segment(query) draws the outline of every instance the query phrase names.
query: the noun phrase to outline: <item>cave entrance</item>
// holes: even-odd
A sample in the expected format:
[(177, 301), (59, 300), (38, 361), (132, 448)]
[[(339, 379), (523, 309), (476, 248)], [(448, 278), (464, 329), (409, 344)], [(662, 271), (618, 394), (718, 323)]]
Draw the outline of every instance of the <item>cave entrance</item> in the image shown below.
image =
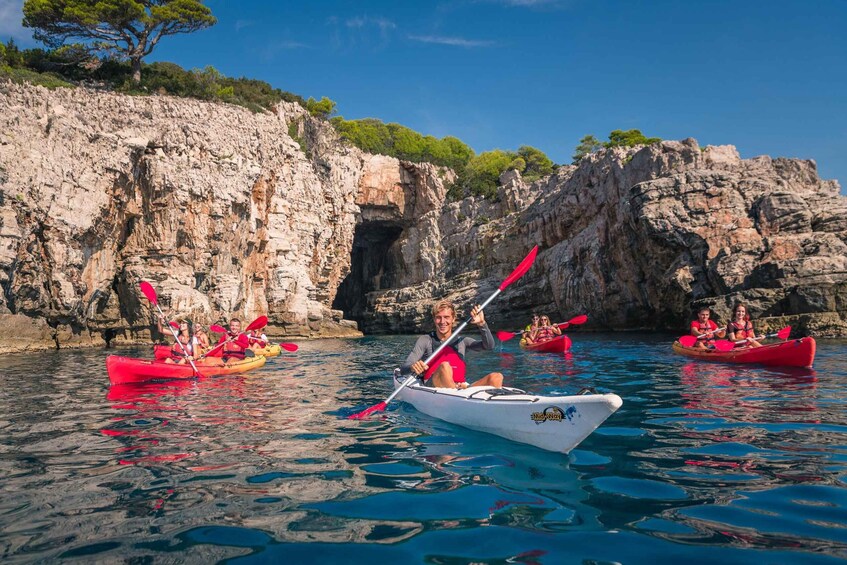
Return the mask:
[(343, 311), (345, 319), (354, 320), (359, 324), (360, 329), (365, 330), (364, 318), (367, 312), (367, 293), (377, 290), (391, 288), (394, 283), (396, 268), (396, 260), (390, 249), (403, 231), (401, 227), (394, 223), (378, 221), (357, 224), (354, 234), (350, 271), (339, 287), (331, 308)]

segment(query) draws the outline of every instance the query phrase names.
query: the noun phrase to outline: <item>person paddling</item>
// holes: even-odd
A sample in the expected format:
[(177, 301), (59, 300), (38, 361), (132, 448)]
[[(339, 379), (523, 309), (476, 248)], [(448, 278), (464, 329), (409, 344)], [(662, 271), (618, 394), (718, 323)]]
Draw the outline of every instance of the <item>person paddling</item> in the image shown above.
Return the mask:
[[(451, 334), (456, 320), (456, 309), (452, 302), (444, 300), (434, 304), (432, 311), (435, 331), (419, 337), (412, 351), (401, 368), (401, 372), (407, 375), (411, 372), (423, 377), (424, 382), (434, 387), (460, 389), (469, 388), (465, 376), (466, 371), (465, 356), (467, 350), (492, 350), (495, 344), (493, 336), (485, 321), (483, 312), (477, 304), (471, 311), (471, 322), (479, 327), (482, 340), (478, 340), (468, 337), (457, 338), (440, 353), (428, 366), (422, 360), (429, 357)], [(502, 386), (503, 377), (501, 373), (491, 372), (469, 386), (491, 386), (498, 388)]]
[(269, 343), (267, 336), (259, 329), (254, 329), (247, 333), (247, 335), (251, 349), (257, 350), (266, 348)]
[(737, 341), (746, 340), (744, 343), (736, 344), (736, 347), (761, 347), (761, 344), (755, 340), (755, 331), (746, 306), (742, 302), (738, 302), (734, 305), (732, 319), (727, 325), (727, 338), (732, 341)]
[(177, 338), (171, 348), (171, 356), (165, 359), (165, 363), (174, 363), (183, 364), (194, 359), (195, 352), (193, 338), (192, 340), (190, 324), (187, 320), (180, 320)]
[(239, 344), (238, 336), (241, 334), (241, 321), (237, 318), (232, 318), (229, 322), (229, 329), (227, 334), (222, 335), (217, 344), (226, 343), (221, 347), (221, 355), (226, 358), (243, 359), (245, 356), (245, 347)]
[(562, 332), (557, 325), (552, 325), (548, 316), (545, 315), (540, 318), (539, 326), (531, 332), (529, 343), (542, 343), (550, 340), (557, 336), (562, 334)]
[(690, 327), (690, 333), (698, 339), (693, 347), (702, 348), (713, 348), (716, 338), (725, 336), (725, 330), (719, 329), (716, 323), (710, 319), (712, 310), (708, 307), (703, 307), (698, 312), (697, 319), (691, 322)]
[(522, 333), (522, 336), (520, 344), (523, 345), (528, 345), (533, 343), (531, 336), (532, 332), (536, 330), (540, 327), (540, 315), (536, 312), (532, 312), (532, 322), (526, 326)]
[(208, 335), (204, 327), (200, 324), (194, 324), (194, 335), (192, 339), (192, 343), (195, 355), (198, 356), (208, 351), (211, 347)]

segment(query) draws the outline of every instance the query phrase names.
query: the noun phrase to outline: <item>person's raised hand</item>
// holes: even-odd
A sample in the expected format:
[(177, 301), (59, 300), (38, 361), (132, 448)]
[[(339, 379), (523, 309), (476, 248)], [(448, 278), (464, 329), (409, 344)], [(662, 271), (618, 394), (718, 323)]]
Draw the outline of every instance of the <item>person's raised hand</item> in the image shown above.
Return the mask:
[(471, 311), (471, 321), (476, 325), (481, 325), (485, 324), (485, 320), (483, 312), (479, 304), (475, 305)]

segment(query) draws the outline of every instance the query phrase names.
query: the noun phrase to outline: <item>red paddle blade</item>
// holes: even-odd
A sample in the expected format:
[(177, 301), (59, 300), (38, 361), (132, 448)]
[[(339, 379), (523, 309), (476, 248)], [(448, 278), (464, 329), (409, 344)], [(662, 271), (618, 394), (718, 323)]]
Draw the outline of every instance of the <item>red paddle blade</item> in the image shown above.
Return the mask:
[(726, 340), (718, 340), (713, 343), (715, 349), (723, 352), (730, 351), (736, 346), (733, 342)]
[(179, 323), (178, 323), (174, 321), (170, 321), (169, 324), (173, 328), (178, 330), (180, 326)]
[(213, 332), (218, 333), (227, 333), (227, 329), (219, 325), (211, 325), (209, 329)]
[(352, 415), (348, 416), (348, 419), (362, 419), (367, 417), (375, 412), (384, 410), (387, 406), (386, 402), (383, 401), (360, 412)]
[(587, 315), (582, 314), (584, 315), (578, 315), (571, 319), (567, 322), (566, 323), (570, 325), (580, 325), (586, 323), (588, 319)]
[(500, 291), (504, 290), (515, 281), (523, 276), (529, 269), (532, 265), (536, 257), (538, 249), (537, 244), (523, 260), (518, 266), (503, 282), (499, 287)]
[(140, 289), (149, 301), (155, 305), (157, 304), (157, 296), (156, 292), (150, 283), (143, 281), (140, 284)]
[(266, 326), (268, 322), (268, 317), (263, 315), (257, 318), (246, 327), (244, 331), (249, 331), (262, 328)]
[(786, 327), (777, 332), (776, 337), (777, 337), (782, 340), (786, 340), (789, 336), (791, 331), (791, 327), (790, 326), (786, 326)]
[(299, 348), (299, 346), (293, 343), (281, 343), (279, 344), (281, 348), (291, 352), (297, 351)]
[(498, 340), (502, 341), (506, 341), (510, 340), (515, 337), (515, 333), (503, 331), (499, 331), (496, 333)]
[(678, 341), (682, 346), (687, 347), (691, 347), (695, 345), (697, 341), (696, 337), (692, 335), (687, 335), (679, 338)]

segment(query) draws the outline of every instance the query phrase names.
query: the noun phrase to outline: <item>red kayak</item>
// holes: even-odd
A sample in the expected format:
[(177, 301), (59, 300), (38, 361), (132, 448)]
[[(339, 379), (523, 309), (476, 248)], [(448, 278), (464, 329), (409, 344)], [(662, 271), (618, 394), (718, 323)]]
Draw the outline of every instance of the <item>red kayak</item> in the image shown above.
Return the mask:
[(816, 350), (816, 343), (813, 337), (807, 337), (762, 346), (757, 348), (737, 348), (724, 352), (714, 349), (705, 349), (682, 346), (678, 341), (673, 343), (673, 351), (686, 356), (702, 360), (714, 361), (728, 363), (753, 363), (771, 366), (812, 367)]
[(523, 348), (532, 351), (550, 353), (564, 353), (568, 351), (573, 343), (567, 335), (563, 334), (559, 336), (543, 342), (531, 344), (527, 344), (522, 341), (520, 345)]
[[(197, 376), (190, 364), (167, 363), (163, 361), (132, 358), (114, 355), (109, 355), (106, 360), (107, 373), (112, 384), (136, 383), (168, 379), (191, 379)], [(239, 373), (263, 366), (267, 360), (264, 356), (246, 357), (242, 360), (233, 360), (223, 363), (217, 358), (210, 358), (203, 362), (197, 363), (197, 369), (202, 377)]]

